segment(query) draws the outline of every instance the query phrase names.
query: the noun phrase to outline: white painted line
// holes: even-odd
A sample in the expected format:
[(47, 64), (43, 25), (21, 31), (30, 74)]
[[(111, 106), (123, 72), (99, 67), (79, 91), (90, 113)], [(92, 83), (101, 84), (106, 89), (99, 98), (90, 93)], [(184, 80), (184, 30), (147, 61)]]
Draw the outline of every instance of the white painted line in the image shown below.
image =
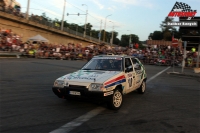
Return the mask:
[(149, 79), (147, 79), (147, 82), (145, 83), (147, 83), (154, 79), (161, 74), (170, 68), (172, 67), (168, 67), (165, 69), (153, 76)]
[[(89, 112), (68, 123), (55, 130), (54, 130), (49, 133), (67, 133), (71, 131), (77, 127), (81, 125), (85, 122), (97, 115), (101, 112), (105, 110), (105, 108), (101, 107), (97, 107), (96, 109), (92, 110)], [(161, 74), (170, 68), (169, 66), (168, 68), (167, 68), (153, 76), (149, 79), (148, 78), (147, 83), (154, 79)]]
[(92, 118), (93, 117), (97, 115), (101, 112), (105, 110), (105, 108), (101, 107), (97, 107), (97, 108), (89, 112), (84, 115), (83, 115), (72, 121), (66, 124), (55, 130), (50, 132), (51, 133), (67, 133), (74, 129), (75, 128), (81, 125), (85, 122)]

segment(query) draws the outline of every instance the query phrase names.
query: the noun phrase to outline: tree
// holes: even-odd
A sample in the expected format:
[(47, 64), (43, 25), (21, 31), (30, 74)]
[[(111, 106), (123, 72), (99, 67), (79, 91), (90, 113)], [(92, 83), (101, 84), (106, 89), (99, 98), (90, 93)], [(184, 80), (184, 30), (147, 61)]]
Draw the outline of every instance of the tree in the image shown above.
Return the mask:
[(63, 27), (69, 27), (69, 23), (66, 22), (68, 21), (64, 21)]
[(48, 21), (49, 18), (47, 17), (45, 11), (44, 13), (42, 13), (41, 17), (43, 18), (41, 19)]
[(165, 38), (162, 38), (166, 41), (171, 41), (172, 39), (172, 33), (170, 31), (166, 31), (163, 33), (163, 37)]
[(91, 30), (91, 36), (95, 38), (98, 38), (98, 31), (94, 30)]
[(134, 43), (139, 43), (139, 39), (138, 35), (132, 34), (131, 35), (131, 42)]
[(86, 35), (90, 35), (90, 31), (91, 31), (93, 26), (89, 23), (87, 23), (86, 26)]
[[(121, 41), (120, 45), (123, 46), (129, 46), (129, 43), (130, 35), (122, 35), (121, 37)], [(139, 37), (137, 35), (133, 34), (131, 34), (131, 43), (138, 43), (139, 45)]]
[(162, 23), (161, 25), (160, 23), (161, 30), (162, 28), (163, 35), (163, 39), (166, 41), (171, 41), (172, 36), (173, 32), (175, 34), (176, 33), (177, 38), (179, 36), (177, 32), (176, 28), (175, 28), (172, 26), (168, 26), (167, 24), (168, 22), (172, 22), (174, 19), (175, 18), (165, 17), (165, 19)]
[[(64, 21), (63, 27), (66, 28), (66, 27), (70, 29), (78, 32), (83, 34), (85, 30), (85, 25), (80, 25), (73, 23), (69, 24), (71, 23), (67, 23), (67, 21)], [(99, 30), (95, 30), (91, 28), (94, 26), (89, 23), (87, 23), (86, 26), (86, 35), (90, 36), (91, 35), (93, 37), (98, 39), (99, 37), (99, 33), (100, 31)], [(47, 17), (44, 11), (40, 17), (44, 20), (46, 20), (50, 22), (54, 22), (53, 23), (56, 27), (60, 27), (62, 22), (63, 21), (59, 20), (56, 18), (53, 20), (50, 19), (52, 18)], [(120, 40), (116, 37), (118, 36), (118, 32), (114, 32), (113, 35), (113, 43), (115, 44), (119, 44), (120, 42)], [(110, 32), (106, 31), (106, 35), (107, 35), (105, 39), (108, 42), (110, 42), (111, 37), (112, 33), (113, 32)], [(100, 41), (101, 40), (103, 40), (103, 36), (104, 30), (101, 31), (101, 35)]]
[(70, 29), (76, 31), (77, 25), (78, 24), (73, 23), (72, 22), (69, 26)]
[(79, 25), (78, 28), (78, 32), (83, 34), (84, 32), (84, 25)]
[(113, 44), (119, 45), (120, 44), (120, 40), (117, 38), (118, 34), (119, 33), (114, 31), (113, 34)]
[(153, 41), (154, 40), (162, 40), (163, 38), (163, 33), (160, 31), (154, 31), (154, 32), (151, 37)]
[(139, 41), (139, 49), (145, 49), (145, 46), (142, 45), (147, 43), (145, 42), (147, 41)]
[(165, 19), (160, 25), (161, 29), (163, 32), (166, 31), (172, 30), (172, 31), (176, 29), (172, 26), (168, 26), (167, 24), (168, 22), (172, 22), (174, 19), (175, 18), (165, 17)]
[(121, 42), (118, 38), (114, 38), (113, 40), (113, 44), (118, 45), (120, 45), (120, 41)]
[(148, 37), (149, 40), (152, 40), (153, 34), (154, 33), (150, 33)]

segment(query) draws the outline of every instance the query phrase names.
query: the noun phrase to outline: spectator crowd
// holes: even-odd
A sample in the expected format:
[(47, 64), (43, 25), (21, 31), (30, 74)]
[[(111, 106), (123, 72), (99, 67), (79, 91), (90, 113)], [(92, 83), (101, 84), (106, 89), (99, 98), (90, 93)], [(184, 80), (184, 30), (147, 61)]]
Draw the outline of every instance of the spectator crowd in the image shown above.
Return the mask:
[[(119, 46), (115, 47), (107, 46), (103, 44), (99, 45), (88, 44), (87, 46), (83, 46), (82, 43), (75, 44), (71, 43), (65, 44), (56, 44), (44, 42), (32, 42), (28, 41), (24, 42), (22, 41), (23, 35), (19, 35), (15, 33), (10, 29), (8, 29), (0, 28), (0, 51), (12, 51), (21, 52), (22, 55), (26, 55), (27, 57), (42, 58), (51, 58), (63, 60), (80, 60), (84, 59), (88, 60), (92, 58), (93, 56), (102, 54), (107, 55), (107, 54), (122, 55), (127, 55), (134, 56), (138, 58), (145, 64), (168, 65), (173, 65), (171, 64), (180, 65), (183, 59), (183, 49), (179, 47), (175, 48), (174, 48), (170, 46), (162, 45), (158, 45), (148, 46), (144, 49), (139, 49), (138, 46), (134, 47), (123, 47)], [(187, 51), (187, 56), (185, 60), (186, 62), (186, 66), (191, 67), (195, 66), (194, 65), (197, 60), (197, 52), (194, 50), (190, 50), (192, 51)]]

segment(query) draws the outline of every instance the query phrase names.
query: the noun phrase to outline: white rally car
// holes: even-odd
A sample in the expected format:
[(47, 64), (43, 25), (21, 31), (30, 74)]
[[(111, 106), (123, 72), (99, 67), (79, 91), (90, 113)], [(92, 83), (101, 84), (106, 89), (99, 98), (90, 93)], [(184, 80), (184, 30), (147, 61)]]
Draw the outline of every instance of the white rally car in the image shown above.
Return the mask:
[(109, 108), (116, 110), (120, 108), (122, 104), (123, 100), (123, 95), (124, 95), (133, 91), (136, 90), (141, 94), (145, 93), (146, 85), (147, 75), (144, 67), (138, 59), (132, 56), (106, 55), (98, 55), (100, 56), (95, 56), (87, 63), (83, 66), (81, 70), (65, 75), (55, 80), (54, 84), (52, 88), (53, 92), (60, 98), (68, 99), (75, 98), (88, 98), (92, 100), (103, 100), (107, 102)]

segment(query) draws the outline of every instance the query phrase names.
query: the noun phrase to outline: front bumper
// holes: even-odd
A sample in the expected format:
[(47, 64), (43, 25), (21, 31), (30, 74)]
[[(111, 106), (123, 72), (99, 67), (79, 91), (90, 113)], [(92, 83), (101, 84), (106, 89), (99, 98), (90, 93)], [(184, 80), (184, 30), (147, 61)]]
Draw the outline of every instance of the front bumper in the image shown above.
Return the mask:
[[(56, 87), (52, 87), (52, 89), (55, 95), (56, 95), (60, 98), (66, 99), (70, 97), (70, 98), (81, 99), (88, 99), (100, 101), (108, 101), (111, 95), (105, 96), (104, 95), (105, 92), (98, 92), (92, 91), (88, 91), (88, 89), (84, 87), (66, 87), (62, 88)], [(74, 95), (69, 93), (72, 91), (74, 91), (79, 93), (81, 95)]]

